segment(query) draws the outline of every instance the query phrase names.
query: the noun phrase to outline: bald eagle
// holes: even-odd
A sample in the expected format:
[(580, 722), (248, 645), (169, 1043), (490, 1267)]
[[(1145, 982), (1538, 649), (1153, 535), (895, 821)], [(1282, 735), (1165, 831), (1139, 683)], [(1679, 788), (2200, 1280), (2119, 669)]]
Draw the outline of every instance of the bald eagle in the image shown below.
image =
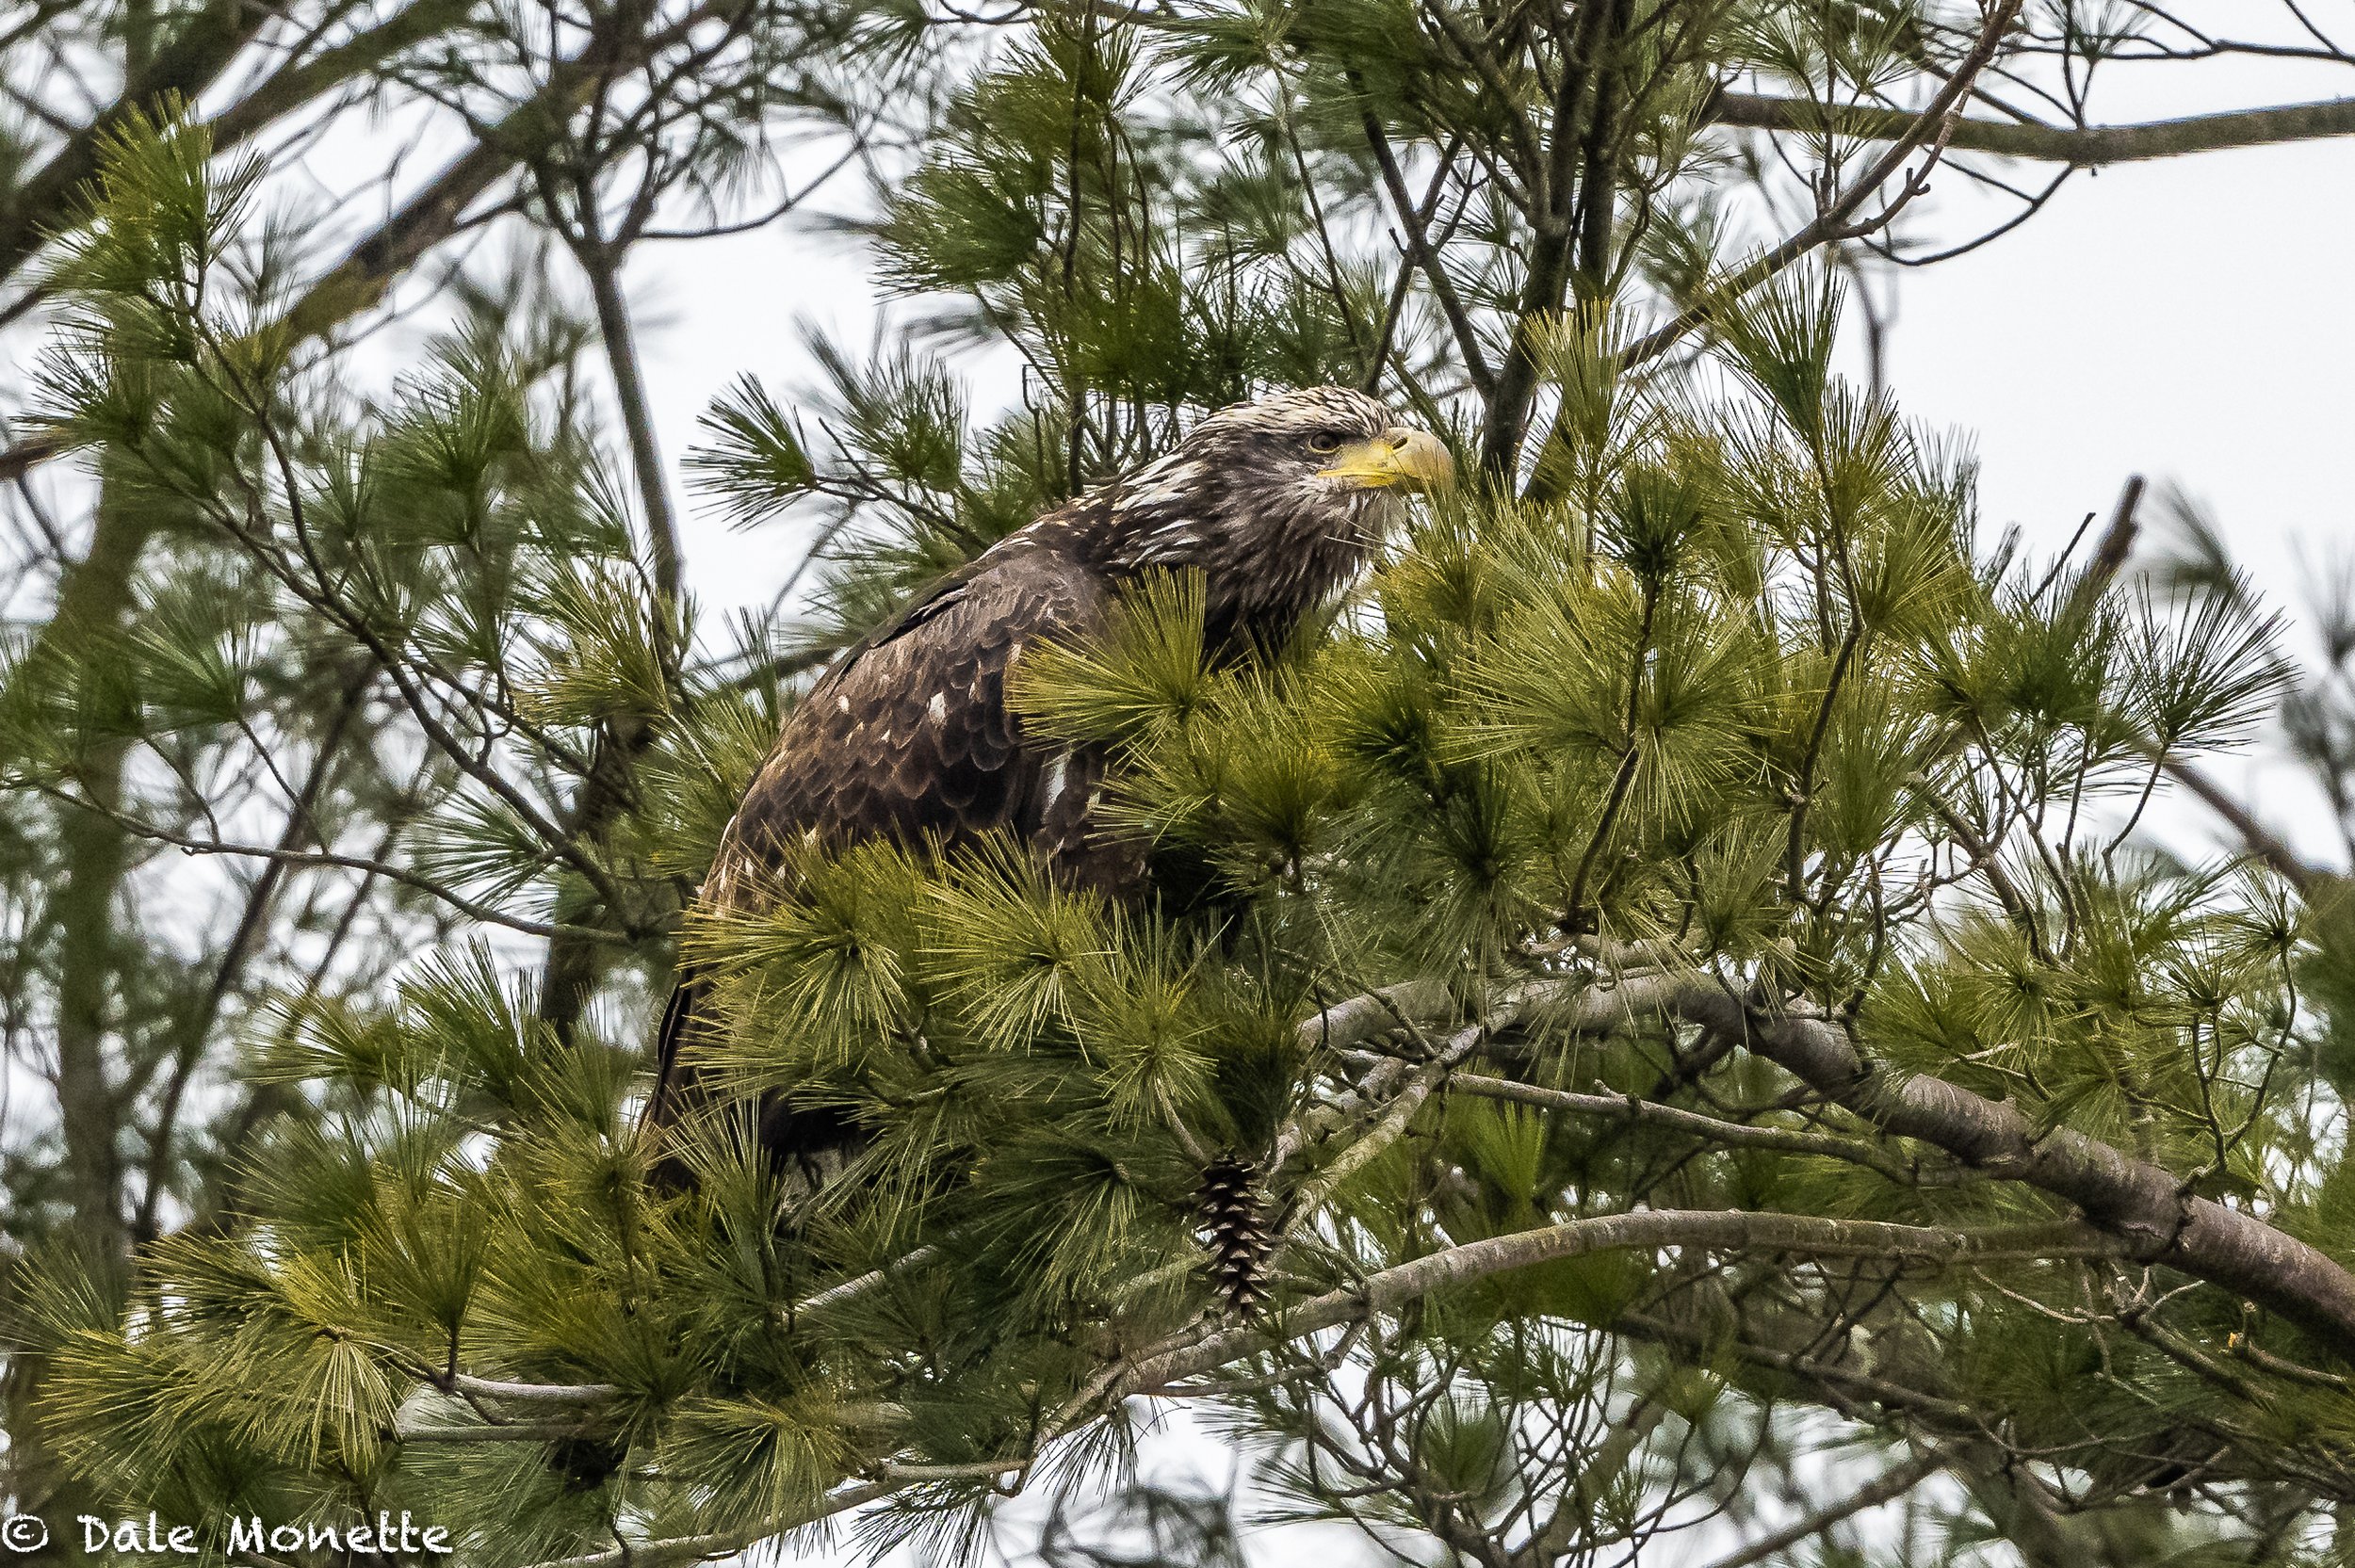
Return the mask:
[[(993, 830), (1010, 830), (1059, 881), (1129, 899), (1144, 891), (1145, 847), (1096, 822), (1108, 760), (1100, 750), (1028, 734), (1006, 702), (1008, 676), (1028, 647), (1086, 639), (1102, 630), (1124, 585), (1152, 571), (1199, 571), (1204, 581), (1206, 646), (1224, 660), (1279, 644), (1307, 613), (1358, 573), (1388, 527), (1401, 493), (1443, 483), (1454, 472), (1448, 450), (1429, 432), (1399, 424), (1376, 399), (1353, 390), (1318, 386), (1216, 412), (1164, 456), (1033, 521), (920, 593), (893, 620), (839, 655), (786, 719), (771, 753), (743, 795), (696, 902), (706, 912), (743, 914), (775, 895), (775, 872), (792, 846), (837, 847), (872, 836), (952, 849)], [(710, 1095), (694, 1064), (695, 1040), (707, 1026), (708, 988), (684, 965), (660, 1028), (658, 1081), (646, 1123), (658, 1132)], [(771, 1158), (818, 1179), (858, 1137), (836, 1111), (773, 1095), (759, 1107), (759, 1140)]]

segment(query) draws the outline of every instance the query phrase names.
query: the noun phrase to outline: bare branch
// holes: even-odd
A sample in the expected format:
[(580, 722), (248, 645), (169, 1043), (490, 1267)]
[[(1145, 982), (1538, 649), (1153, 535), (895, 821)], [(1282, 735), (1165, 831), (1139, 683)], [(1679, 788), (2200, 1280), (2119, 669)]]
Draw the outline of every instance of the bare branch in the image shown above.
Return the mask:
[[(1957, 119), (1947, 143), (1951, 149), (2090, 168), (2217, 151), (2355, 136), (2355, 97), (2116, 125), (2055, 125), (1966, 117)], [(1832, 135), (1868, 140), (1918, 139), (1932, 110), (1913, 111), (1866, 105), (1828, 106), (1793, 99), (1730, 91), (1713, 100), (1705, 116), (1711, 123), (1777, 132)]]
[(1884, 1472), (1880, 1477), (1822, 1509), (1763, 1537), (1716, 1562), (1711, 1568), (1749, 1568), (1818, 1535), (1849, 1517), (1901, 1495), (1947, 1464), (1946, 1456), (1934, 1450), (1916, 1455)]
[(1484, 394), (1493, 389), (1494, 377), (1469, 313), (1446, 267), (1432, 246), (1428, 233), (1377, 118), (1369, 107), (1360, 111), (1362, 127), (1394, 214), (1405, 233), (1403, 238), (1409, 253), (1429, 281), (1464, 359), (1466, 374)]
[(300, 867), (359, 870), (425, 894), (469, 917), (530, 935), (549, 937), (560, 934), (582, 940), (626, 946), (630, 940), (625, 935), (597, 929), (561, 923), (539, 921), (508, 913), (467, 897), (398, 865), (370, 858), (321, 850), (300, 850), (282, 846), (255, 845), (194, 837), (106, 807), (85, 797), (38, 784), (40, 791), (72, 806), (100, 815), (130, 836), (176, 848), (190, 855), (221, 855)]
[(1871, 1144), (1831, 1134), (1740, 1123), (1661, 1104), (1632, 1094), (1584, 1093), (1479, 1075), (1458, 1073), (1447, 1080), (1447, 1091), (1550, 1109), (1659, 1126), (1728, 1146), (1762, 1149), (1830, 1158), (1870, 1169), (1902, 1185), (1919, 1185), (1922, 1173)]
[(2160, 764), (2165, 772), (2194, 794), (2231, 827), (2249, 851), (2309, 899), (2322, 892), (2331, 873), (2309, 863), (2248, 808), (2189, 761), (2169, 756)]
[[(1821, 245), (1838, 239), (1858, 237), (1885, 226), (1897, 208), (1925, 186), (1925, 175), (1945, 150), (1969, 89), (1990, 62), (2022, 0), (1999, 0), (1990, 8), (1976, 42), (1913, 124), (1841, 193), (1822, 207), (1811, 222), (1704, 291), (1703, 296), (1666, 324), (1628, 346), (1619, 355), (1621, 364), (1633, 367), (1660, 356), (1730, 303)], [(1918, 149), (1926, 153), (1924, 167), (1910, 174), (1899, 195), (1870, 219), (1858, 219), (1867, 201), (1896, 175)]]

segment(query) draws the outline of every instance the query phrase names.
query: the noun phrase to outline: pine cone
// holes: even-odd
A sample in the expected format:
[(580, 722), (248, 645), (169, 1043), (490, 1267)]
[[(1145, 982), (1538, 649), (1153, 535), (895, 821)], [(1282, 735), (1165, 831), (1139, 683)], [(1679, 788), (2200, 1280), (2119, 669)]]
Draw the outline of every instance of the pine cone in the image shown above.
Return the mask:
[(1254, 1317), (1269, 1296), (1265, 1269), (1272, 1240), (1262, 1221), (1259, 1170), (1253, 1162), (1224, 1155), (1205, 1170), (1196, 1196), (1198, 1221), (1212, 1255), (1210, 1277), (1230, 1310), (1240, 1317)]

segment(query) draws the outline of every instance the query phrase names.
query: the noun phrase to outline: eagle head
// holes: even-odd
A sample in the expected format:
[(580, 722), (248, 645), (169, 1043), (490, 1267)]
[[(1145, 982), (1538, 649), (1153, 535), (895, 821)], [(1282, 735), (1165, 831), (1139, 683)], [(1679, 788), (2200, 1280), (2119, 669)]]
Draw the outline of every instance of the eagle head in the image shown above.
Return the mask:
[(1174, 449), (1106, 488), (1097, 512), (1098, 559), (1114, 575), (1193, 569), (1204, 574), (1213, 632), (1222, 639), (1242, 632), (1262, 641), (1281, 639), (1308, 608), (1357, 574), (1398, 517), (1405, 493), (1432, 489), (1453, 480), (1454, 462), (1446, 447), (1428, 430), (1400, 423), (1377, 399), (1353, 389), (1323, 386), (1292, 390), (1219, 411), (1201, 421)]

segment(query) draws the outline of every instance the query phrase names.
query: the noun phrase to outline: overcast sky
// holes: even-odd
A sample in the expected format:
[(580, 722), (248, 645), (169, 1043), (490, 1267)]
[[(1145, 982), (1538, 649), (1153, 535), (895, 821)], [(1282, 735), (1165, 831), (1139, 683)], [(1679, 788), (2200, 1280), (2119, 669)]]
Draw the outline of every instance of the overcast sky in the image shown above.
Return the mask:
[[(2018, 522), (2056, 546), (2089, 510), (2107, 511), (2129, 473), (2175, 483), (2206, 506), (2273, 599), (2299, 617), (2320, 575), (2355, 545), (2355, 139), (2120, 168), (2074, 182), (2038, 218), (1982, 251), (1906, 278), (1889, 364), (1891, 382), (1910, 414), (1970, 433), (1981, 457), (1983, 514), (1993, 523)], [(2254, 760), (2218, 768), (2315, 855), (2332, 854), (2335, 838), (2298, 774)]]

